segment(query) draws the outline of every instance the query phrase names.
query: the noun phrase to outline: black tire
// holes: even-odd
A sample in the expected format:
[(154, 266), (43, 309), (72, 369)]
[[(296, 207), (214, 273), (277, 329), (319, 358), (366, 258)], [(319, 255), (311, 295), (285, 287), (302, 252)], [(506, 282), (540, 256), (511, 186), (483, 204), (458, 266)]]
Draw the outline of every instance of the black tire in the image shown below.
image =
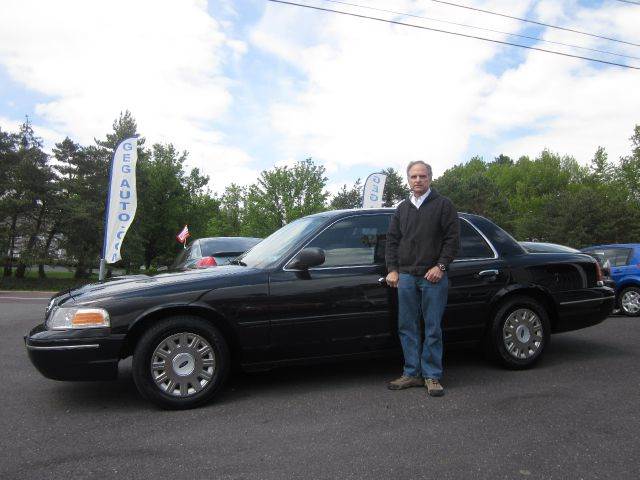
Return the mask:
[(132, 371), (134, 382), (141, 395), (162, 408), (175, 410), (193, 408), (210, 401), (223, 385), (229, 369), (229, 353), (226, 341), (221, 333), (215, 326), (203, 319), (191, 316), (174, 316), (160, 321), (145, 332), (137, 343), (133, 356)]
[[(498, 308), (491, 322), (485, 342), (485, 348), (490, 357), (508, 369), (525, 369), (534, 365), (541, 357), (545, 349), (550, 342), (550, 323), (548, 314), (544, 306), (534, 299), (526, 296), (514, 296), (504, 301)], [(504, 326), (508, 321), (510, 326)]]
[(620, 312), (626, 316), (635, 317), (640, 316), (640, 310), (634, 312), (629, 310), (623, 306), (622, 300), (626, 295), (633, 294), (640, 296), (640, 288), (633, 286), (629, 287), (625, 287), (619, 294), (617, 300), (617, 307), (620, 311)]

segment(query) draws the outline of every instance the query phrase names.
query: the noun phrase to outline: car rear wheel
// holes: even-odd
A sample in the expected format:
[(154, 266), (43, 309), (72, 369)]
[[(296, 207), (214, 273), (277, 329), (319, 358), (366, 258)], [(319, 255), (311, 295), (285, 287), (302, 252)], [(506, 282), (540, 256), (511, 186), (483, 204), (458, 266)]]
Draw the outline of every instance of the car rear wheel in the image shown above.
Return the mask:
[(504, 366), (511, 369), (524, 369), (533, 366), (540, 358), (550, 339), (550, 324), (548, 315), (544, 307), (537, 301), (531, 298), (523, 296), (517, 296), (506, 300), (498, 309), (495, 314), (488, 334), (486, 347), (490, 355)]
[(627, 316), (640, 316), (640, 288), (634, 287), (627, 287), (620, 293), (619, 298), (619, 308), (622, 313)]
[(132, 370), (135, 384), (142, 396), (163, 408), (170, 409), (184, 409), (196, 407), (208, 401), (218, 392), (224, 381), (229, 368), (229, 357), (228, 348), (223, 336), (217, 328), (199, 317), (177, 316), (162, 320), (144, 333), (140, 339), (134, 351)]

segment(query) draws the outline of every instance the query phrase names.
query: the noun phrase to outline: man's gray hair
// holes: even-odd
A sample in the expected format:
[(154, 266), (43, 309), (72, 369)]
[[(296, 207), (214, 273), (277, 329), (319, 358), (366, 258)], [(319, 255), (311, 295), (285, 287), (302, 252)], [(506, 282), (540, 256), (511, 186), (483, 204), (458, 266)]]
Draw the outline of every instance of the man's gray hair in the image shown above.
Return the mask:
[(418, 161), (413, 161), (409, 163), (406, 170), (407, 172), (407, 178), (409, 175), (409, 170), (414, 166), (418, 164), (426, 167), (428, 176), (429, 176), (429, 179), (432, 179), (432, 167), (428, 164), (425, 162), (421, 160), (416, 160)]

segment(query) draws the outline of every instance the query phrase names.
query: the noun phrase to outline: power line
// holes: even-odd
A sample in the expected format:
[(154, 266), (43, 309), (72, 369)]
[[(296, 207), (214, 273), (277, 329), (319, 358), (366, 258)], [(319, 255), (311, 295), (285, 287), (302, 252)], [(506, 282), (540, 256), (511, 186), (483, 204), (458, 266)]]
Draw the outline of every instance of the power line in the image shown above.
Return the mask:
[(546, 43), (558, 45), (594, 52), (610, 55), (633, 59), (640, 60), (640, 57), (632, 56), (608, 51), (604, 50), (585, 47), (577, 45), (543, 39), (538, 37), (502, 31), (456, 22), (439, 19), (401, 12), (373, 7), (336, 0), (324, 0), (324, 1), (333, 3), (388, 13), (443, 23), (453, 25), (506, 35), (533, 40)]
[(593, 37), (640, 47), (640, 44), (630, 42), (622, 40), (591, 33), (573, 29), (554, 25), (525, 18), (517, 17), (505, 14), (459, 4), (442, 0), (429, 0), (433, 2), (480, 12), (512, 19), (547, 27), (571, 32)]
[(314, 10), (329, 12), (365, 19), (372, 20), (431, 31), (448, 34), (495, 43), (512, 46), (568, 57), (575, 58), (605, 64), (631, 69), (640, 70), (640, 67), (628, 65), (587, 57), (560, 52), (519, 44), (466, 34), (401, 22), (374, 17), (331, 9), (303, 4), (282, 0), (268, 0), (269, 2), (284, 4), (306, 8)]

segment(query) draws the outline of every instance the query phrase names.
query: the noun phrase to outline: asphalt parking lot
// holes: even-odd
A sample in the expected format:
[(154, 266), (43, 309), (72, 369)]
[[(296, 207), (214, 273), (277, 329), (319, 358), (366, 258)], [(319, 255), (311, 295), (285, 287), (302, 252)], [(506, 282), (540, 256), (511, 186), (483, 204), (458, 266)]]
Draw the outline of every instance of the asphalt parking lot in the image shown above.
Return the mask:
[(507, 371), (486, 362), (472, 350), (448, 350), (445, 359), (445, 398), (429, 398), (421, 387), (399, 392), (387, 391), (385, 384), (399, 373), (399, 359), (391, 359), (280, 369), (271, 372), (235, 375), (217, 401), (197, 410), (170, 412), (159, 410), (139, 398), (131, 377), (129, 360), (122, 363), (118, 381), (110, 382), (66, 383), (44, 379), (30, 364), (21, 337), (42, 318), (46, 299), (16, 299), (17, 294), (0, 294), (0, 352), (3, 378), (0, 447), (0, 479), (114, 478), (253, 479), (343, 479), (360, 478), (408, 479), (427, 478), (450, 479), (628, 479), (640, 476), (640, 318), (612, 317), (598, 327), (553, 336), (550, 347), (538, 368), (520, 372)]

